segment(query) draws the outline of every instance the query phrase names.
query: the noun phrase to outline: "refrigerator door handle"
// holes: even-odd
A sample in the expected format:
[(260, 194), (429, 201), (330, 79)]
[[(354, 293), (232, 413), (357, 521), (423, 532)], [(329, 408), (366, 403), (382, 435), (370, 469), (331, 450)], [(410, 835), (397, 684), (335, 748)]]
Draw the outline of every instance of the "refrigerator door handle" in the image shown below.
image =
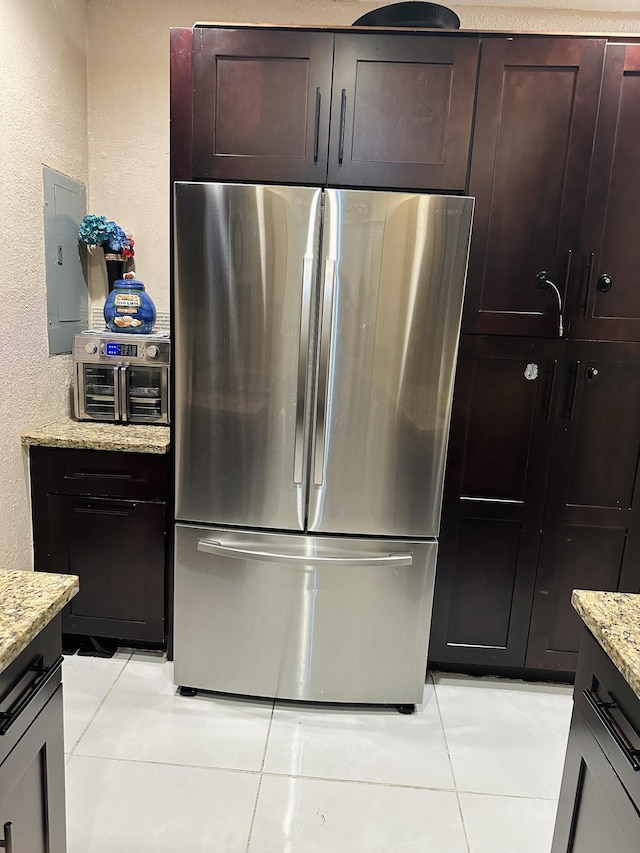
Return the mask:
[(413, 557), (411, 553), (400, 552), (375, 556), (362, 557), (336, 556), (325, 556), (283, 553), (242, 548), (235, 546), (222, 544), (218, 541), (199, 538), (197, 549), (201, 552), (242, 559), (263, 562), (291, 562), (301, 564), (341, 565), (356, 566), (411, 566), (413, 562)]
[(335, 269), (336, 261), (332, 258), (326, 258), (325, 266), (319, 366), (315, 432), (314, 485), (319, 486), (323, 485), (326, 444), (327, 416), (327, 403), (329, 395), (330, 371), (330, 354), (333, 326), (333, 309), (335, 282)]
[(309, 330), (311, 306), (311, 297), (313, 273), (313, 256), (306, 254), (303, 261), (302, 300), (300, 323), (300, 339), (298, 361), (297, 391), (295, 425), (294, 458), (294, 484), (299, 485), (303, 483), (304, 469), (304, 448), (305, 406), (307, 391), (308, 361), (309, 355)]

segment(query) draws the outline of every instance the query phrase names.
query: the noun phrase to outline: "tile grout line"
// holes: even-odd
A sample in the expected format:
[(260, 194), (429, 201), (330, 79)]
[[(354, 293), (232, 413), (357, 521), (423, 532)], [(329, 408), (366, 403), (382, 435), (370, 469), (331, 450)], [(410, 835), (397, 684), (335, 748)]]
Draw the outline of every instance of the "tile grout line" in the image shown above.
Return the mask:
[[(450, 793), (456, 793), (455, 788), (411, 785), (389, 782), (339, 778), (287, 773), (267, 772), (242, 768), (210, 765), (188, 764), (163, 761), (154, 761), (147, 759), (134, 759), (101, 755), (85, 754), (77, 754), (76, 757), (123, 763), (143, 764), (152, 766), (173, 767), (223, 773), (232, 773), (283, 779), (292, 779), (315, 782), (324, 782), (347, 785), (354, 785), (367, 787)], [(510, 795), (491, 795), (498, 797), (503, 796), (508, 798)], [(531, 799), (525, 796), (520, 799)]]
[[(131, 659), (133, 652), (131, 652), (122, 667), (120, 671), (101, 700), (88, 722), (75, 742), (68, 755), (68, 759), (65, 765), (65, 767), (69, 759), (75, 755), (75, 750), (82, 739), (106, 700), (112, 691)], [(64, 674), (63, 676), (63, 698), (64, 696)]]
[(254, 806), (251, 818), (245, 853), (249, 853), (258, 805), (263, 778), (264, 769), (269, 742), (276, 702), (274, 699), (272, 706), (268, 729), (259, 772), (259, 777)]
[(458, 789), (457, 781), (453, 764), (451, 757), (444, 721), (438, 698), (436, 684), (432, 674), (428, 673), (432, 684), (442, 730), (454, 784), (456, 798), (462, 825), (464, 837), (468, 853), (472, 853), (468, 835), (460, 798), (460, 793)]

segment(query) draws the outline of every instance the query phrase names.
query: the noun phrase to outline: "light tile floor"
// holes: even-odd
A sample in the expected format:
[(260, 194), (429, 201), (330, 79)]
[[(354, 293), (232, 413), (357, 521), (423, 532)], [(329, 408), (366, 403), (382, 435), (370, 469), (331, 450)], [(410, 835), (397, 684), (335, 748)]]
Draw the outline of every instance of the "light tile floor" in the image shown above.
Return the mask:
[(404, 716), (391, 709), (308, 706), (304, 704), (230, 698), (212, 694), (181, 698), (172, 683), (172, 665), (156, 653), (120, 652), (112, 659), (66, 656), (63, 669), (67, 766), (68, 853), (373, 853), (549, 853), (572, 705), (570, 687), (434, 674), (425, 686), (424, 698), (415, 715)]

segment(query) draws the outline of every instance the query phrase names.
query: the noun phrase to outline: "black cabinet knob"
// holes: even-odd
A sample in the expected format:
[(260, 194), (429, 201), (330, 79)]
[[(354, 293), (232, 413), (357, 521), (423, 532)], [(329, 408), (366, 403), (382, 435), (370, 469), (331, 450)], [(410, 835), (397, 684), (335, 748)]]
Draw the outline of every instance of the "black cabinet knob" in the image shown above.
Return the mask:
[(554, 285), (546, 271), (540, 271), (535, 278), (535, 286), (541, 290), (545, 290)]
[(597, 378), (599, 374), (598, 367), (590, 366), (586, 369), (585, 374), (587, 382), (594, 382)]
[(602, 274), (597, 280), (596, 286), (598, 291), (602, 293), (606, 293), (610, 291), (613, 283), (611, 275), (607, 274)]

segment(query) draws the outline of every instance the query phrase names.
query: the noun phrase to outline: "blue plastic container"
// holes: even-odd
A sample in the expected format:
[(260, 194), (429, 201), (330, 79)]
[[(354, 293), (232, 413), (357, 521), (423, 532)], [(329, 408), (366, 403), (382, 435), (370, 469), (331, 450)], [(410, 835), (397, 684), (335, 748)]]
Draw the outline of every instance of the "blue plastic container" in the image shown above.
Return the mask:
[(144, 285), (141, 281), (134, 279), (119, 279), (114, 282), (114, 287), (106, 300), (104, 308), (104, 317), (106, 325), (111, 331), (119, 333), (146, 334), (152, 331), (156, 318), (156, 308), (150, 296), (146, 293)]

